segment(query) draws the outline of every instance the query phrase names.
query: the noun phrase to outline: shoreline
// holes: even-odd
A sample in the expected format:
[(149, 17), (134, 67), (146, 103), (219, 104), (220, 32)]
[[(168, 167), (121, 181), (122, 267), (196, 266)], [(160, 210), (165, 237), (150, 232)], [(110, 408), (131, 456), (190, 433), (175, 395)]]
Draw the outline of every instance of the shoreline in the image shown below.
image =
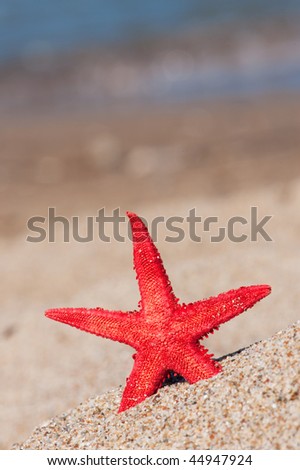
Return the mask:
[(7, 116), (45, 115), (80, 112), (93, 113), (100, 109), (108, 112), (133, 106), (144, 107), (156, 105), (189, 104), (200, 99), (241, 99), (267, 92), (276, 93), (300, 91), (300, 65), (298, 51), (300, 47), (300, 35), (297, 18), (276, 18), (240, 24), (226, 25), (170, 35), (160, 36), (156, 39), (117, 45), (92, 47), (59, 54), (45, 50), (0, 64), (0, 111)]

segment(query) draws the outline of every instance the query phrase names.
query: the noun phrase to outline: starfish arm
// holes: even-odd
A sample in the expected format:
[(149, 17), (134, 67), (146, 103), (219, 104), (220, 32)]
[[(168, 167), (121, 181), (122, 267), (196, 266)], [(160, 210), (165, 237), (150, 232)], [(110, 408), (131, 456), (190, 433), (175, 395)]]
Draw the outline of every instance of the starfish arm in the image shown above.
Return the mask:
[(182, 307), (182, 312), (184, 312), (185, 321), (188, 326), (191, 336), (202, 336), (210, 332), (221, 324), (228, 321), (251, 307), (266, 296), (271, 292), (271, 287), (267, 285), (257, 285), (255, 286), (241, 287), (208, 299), (188, 304)]
[(183, 348), (184, 353), (178, 354), (173, 354), (170, 363), (170, 368), (185, 378), (190, 384), (195, 383), (201, 380), (209, 378), (219, 373), (222, 369), (220, 364), (212, 359), (212, 355), (206, 353), (209, 352), (202, 346), (197, 343), (188, 345)]
[(163, 382), (167, 371), (162, 366), (160, 356), (145, 352), (140, 352), (136, 354), (134, 366), (125, 386), (119, 410), (120, 413), (140, 403), (156, 392)]
[(138, 336), (139, 338), (137, 312), (108, 311), (101, 308), (58, 308), (45, 311), (45, 316), (54, 320), (64, 323), (95, 335), (121, 342), (134, 347), (138, 344)]
[(159, 253), (151, 238), (149, 233), (145, 225), (139, 217), (133, 213), (127, 211), (131, 226), (133, 239), (134, 261), (134, 267), (136, 271), (141, 297), (141, 306), (143, 311), (146, 315), (151, 316), (151, 312), (155, 310), (158, 317), (160, 311), (166, 312), (166, 307), (172, 308), (177, 305), (178, 299), (173, 295), (172, 287), (165, 270)]

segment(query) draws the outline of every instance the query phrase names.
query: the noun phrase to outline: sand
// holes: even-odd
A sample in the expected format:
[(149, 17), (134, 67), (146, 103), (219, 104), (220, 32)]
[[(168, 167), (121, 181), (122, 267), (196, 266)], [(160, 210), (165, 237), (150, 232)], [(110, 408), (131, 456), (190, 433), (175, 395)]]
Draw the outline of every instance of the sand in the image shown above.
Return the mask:
[(120, 414), (116, 413), (121, 390), (112, 391), (101, 396), (91, 398), (74, 409), (54, 418), (36, 429), (30, 438), (15, 448), (26, 449), (208, 449), (296, 449), (300, 447), (300, 427), (299, 418), (300, 408), (299, 387), (300, 365), (300, 322), (270, 338), (222, 359), (223, 372), (214, 378), (191, 385), (184, 383), (163, 387), (158, 393), (133, 409)]
[[(299, 261), (300, 147), (299, 95), (268, 99), (197, 105), (131, 113), (119, 116), (48, 119), (6, 120), (0, 131), (1, 146), (0, 213), (0, 303), (0, 360), (1, 376), (0, 399), (0, 448), (7, 448), (26, 439), (35, 427), (94, 396), (100, 395), (122, 385), (132, 366), (132, 350), (126, 346), (86, 334), (43, 318), (43, 311), (58, 306), (96, 306), (126, 310), (136, 308), (139, 298), (135, 275), (132, 269), (132, 249), (130, 241), (80, 244), (72, 240), (66, 245), (59, 237), (56, 243), (26, 243), (26, 220), (33, 215), (47, 215), (47, 207), (56, 207), (58, 213), (67, 217), (78, 214), (83, 234), (86, 215), (93, 215), (103, 206), (109, 215), (113, 208), (120, 206), (122, 214), (129, 209), (151, 220), (158, 215), (186, 217), (192, 207), (202, 216), (219, 216), (222, 224), (237, 214), (249, 218), (250, 206), (259, 206), (259, 216), (274, 215), (267, 227), (274, 242), (267, 242), (260, 238), (255, 242), (233, 243), (227, 240), (214, 245), (201, 229), (202, 243), (194, 243), (187, 237), (180, 243), (164, 242), (166, 230), (161, 226), (157, 243), (176, 294), (185, 303), (244, 285), (267, 283), (273, 286), (272, 294), (249, 311), (225, 325), (206, 342), (216, 358), (272, 336), (299, 319), (300, 295), (297, 282), (300, 275)], [(291, 376), (281, 379), (292, 381), (293, 369), (285, 371)], [(173, 393), (178, 387), (172, 387), (163, 394)], [(110, 155), (105, 168), (103, 155)], [(180, 386), (184, 393), (190, 389), (184, 384)]]

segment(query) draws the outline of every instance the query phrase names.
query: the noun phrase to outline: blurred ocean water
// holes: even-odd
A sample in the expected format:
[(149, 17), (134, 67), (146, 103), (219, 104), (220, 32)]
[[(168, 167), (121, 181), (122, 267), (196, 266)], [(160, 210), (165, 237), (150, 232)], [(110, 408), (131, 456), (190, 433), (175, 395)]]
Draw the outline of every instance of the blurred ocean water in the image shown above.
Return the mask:
[(144, 38), (151, 39), (163, 34), (172, 34), (193, 29), (202, 30), (213, 25), (221, 28), (229, 23), (276, 17), (291, 17), (300, 14), (300, 0), (215, 0), (154, 0), (148, 1), (132, 0), (0, 0), (0, 61), (40, 52), (42, 50), (56, 52), (90, 46), (130, 41), (138, 41)]
[(177, 0), (0, 0), (0, 112), (21, 112), (25, 109), (69, 110), (102, 107), (114, 105), (120, 106), (137, 103), (185, 102), (198, 99), (222, 96), (242, 96), (259, 93), (300, 90), (300, 0)]

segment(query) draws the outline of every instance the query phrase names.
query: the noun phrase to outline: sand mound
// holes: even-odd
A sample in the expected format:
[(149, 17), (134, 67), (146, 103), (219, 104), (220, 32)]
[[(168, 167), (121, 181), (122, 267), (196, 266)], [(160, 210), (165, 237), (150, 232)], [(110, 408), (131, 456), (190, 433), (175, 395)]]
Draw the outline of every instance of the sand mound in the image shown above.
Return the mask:
[(300, 321), (288, 329), (275, 335), (273, 338), (259, 342), (243, 350), (221, 359), (223, 367), (223, 373), (209, 380), (192, 385), (180, 383), (164, 387), (155, 395), (133, 409), (118, 415), (117, 410), (121, 395), (121, 390), (109, 392), (99, 397), (91, 398), (79, 406), (53, 419), (35, 430), (30, 438), (22, 444), (14, 447), (21, 449), (189, 449), (197, 448), (210, 449), (218, 448), (229, 449), (295, 449), (300, 447), (300, 428), (299, 424), (300, 406), (299, 394), (300, 356), (299, 338), (300, 334)]
[[(131, 241), (104, 243), (96, 235), (93, 243), (79, 243), (72, 239), (66, 244), (59, 229), (56, 243), (27, 243), (27, 220), (34, 216), (47, 216), (47, 208), (55, 207), (57, 214), (69, 218), (78, 215), (81, 237), (86, 233), (86, 220), (104, 206), (107, 216), (119, 206), (122, 215), (131, 210), (151, 221), (158, 217), (184, 217), (184, 241), (176, 243), (167, 242), (164, 235), (171, 235), (164, 224), (158, 224), (157, 244), (176, 295), (183, 302), (196, 301), (243, 285), (268, 284), (272, 286), (272, 294), (246, 313), (223, 325), (219, 332), (209, 337), (205, 343), (216, 358), (272, 336), (299, 319), (300, 291), (295, 280), (300, 278), (299, 212), (300, 200), (300, 142), (299, 95), (283, 96), (211, 103), (203, 101), (192, 105), (138, 109), (131, 113), (74, 116), (72, 112), (50, 118), (36, 119), (26, 114), (26, 121), (5, 118), (1, 124), (0, 137), (2, 144), (0, 183), (0, 276), (1, 280), (0, 351), (1, 384), (0, 397), (0, 448), (7, 449), (15, 442), (23, 442), (36, 426), (94, 396), (102, 394), (123, 384), (132, 366), (132, 350), (125, 345), (96, 337), (46, 319), (42, 312), (53, 307), (101, 307), (113, 310), (131, 310), (136, 308), (140, 297), (132, 265)], [(210, 239), (235, 216), (243, 216), (249, 223), (245, 226), (238, 223), (235, 228), (237, 237), (244, 232), (249, 236), (246, 242), (234, 243), (227, 237), (220, 243), (212, 243)], [(186, 218), (193, 207), (201, 218), (217, 216), (220, 224), (213, 224), (210, 232), (204, 232), (202, 223), (197, 224), (196, 231), (202, 238), (201, 244), (191, 240)], [(251, 242), (251, 207), (258, 207), (258, 221), (272, 214), (272, 219), (265, 226), (273, 241), (268, 243), (260, 236)], [(113, 162), (111, 170), (101, 166), (102, 156), (111, 152), (111, 163), (120, 158), (119, 164)], [(113, 227), (109, 222), (104, 231), (111, 236)]]

